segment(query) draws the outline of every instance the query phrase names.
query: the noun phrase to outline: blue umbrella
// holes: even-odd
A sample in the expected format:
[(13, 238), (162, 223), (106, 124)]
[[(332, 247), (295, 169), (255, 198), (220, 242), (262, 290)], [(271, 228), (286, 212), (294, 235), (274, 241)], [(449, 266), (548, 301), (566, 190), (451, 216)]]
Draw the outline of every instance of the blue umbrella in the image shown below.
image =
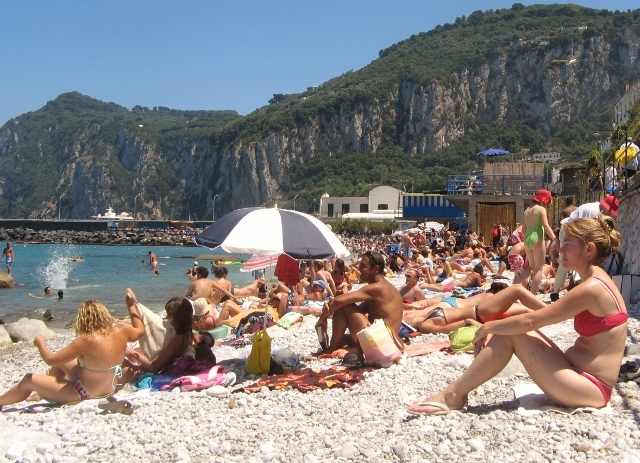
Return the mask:
[(499, 149), (495, 149), (491, 148), (493, 149), (489, 149), (476, 153), (476, 156), (498, 156), (511, 154), (510, 152), (505, 150)]

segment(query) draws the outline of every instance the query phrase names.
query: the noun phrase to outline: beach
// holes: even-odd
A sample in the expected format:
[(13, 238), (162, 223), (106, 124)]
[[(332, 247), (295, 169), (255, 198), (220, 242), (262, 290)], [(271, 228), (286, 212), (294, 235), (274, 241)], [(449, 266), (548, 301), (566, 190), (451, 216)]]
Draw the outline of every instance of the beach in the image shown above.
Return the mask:
[[(430, 395), (455, 379), (472, 362), (472, 354), (448, 354), (438, 351), (427, 355), (406, 358), (390, 368), (369, 371), (360, 385), (347, 389), (326, 389), (303, 393), (291, 388), (273, 391), (263, 388), (258, 393), (231, 392), (258, 379), (243, 372), (244, 360), (218, 360), (220, 364), (237, 375), (237, 383), (215, 397), (207, 391), (180, 392), (177, 388), (171, 391), (141, 394), (130, 399), (135, 408), (133, 415), (110, 414), (97, 407), (99, 401), (86, 401), (74, 406), (57, 407), (43, 413), (0, 414), (0, 461), (9, 454), (19, 461), (88, 461), (257, 462), (404, 461), (411, 462), (434, 461), (550, 462), (577, 461), (640, 461), (640, 407), (638, 385), (633, 381), (616, 384), (610, 406), (611, 414), (578, 412), (574, 415), (546, 412), (530, 415), (514, 398), (513, 386), (533, 383), (518, 361), (512, 361), (499, 376), (484, 384), (469, 396), (469, 407), (466, 413), (457, 412), (444, 416), (414, 416), (407, 413), (407, 404)], [(4, 391), (28, 372), (44, 373), (46, 367), (30, 343), (16, 343), (2, 351), (4, 367), (0, 388)], [(287, 330), (277, 327), (269, 328), (273, 339), (272, 349), (288, 347), (300, 356), (318, 350), (314, 316), (306, 316), (302, 323)], [(541, 330), (563, 349), (571, 345), (576, 335), (571, 320)], [(629, 307), (628, 345), (634, 353), (640, 308), (639, 304)], [(67, 330), (46, 343), (53, 350), (60, 349), (73, 338)], [(339, 359), (303, 361), (304, 366), (323, 369), (339, 364)], [(423, 335), (412, 339), (412, 344), (448, 340), (447, 335)], [(404, 282), (403, 276), (389, 280), (397, 287)], [(20, 441), (31, 437), (31, 441), (22, 448)]]

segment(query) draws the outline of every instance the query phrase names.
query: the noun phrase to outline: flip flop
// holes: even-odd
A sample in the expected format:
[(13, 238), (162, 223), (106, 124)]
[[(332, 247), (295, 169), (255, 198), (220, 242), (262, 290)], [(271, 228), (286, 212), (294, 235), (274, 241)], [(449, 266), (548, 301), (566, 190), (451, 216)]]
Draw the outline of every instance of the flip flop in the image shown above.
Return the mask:
[(108, 402), (98, 404), (98, 408), (108, 411), (116, 413), (120, 413), (124, 415), (132, 415), (134, 411), (132, 404), (128, 401), (119, 401), (111, 398), (107, 398)]
[(441, 409), (439, 411), (429, 412), (424, 412), (412, 410), (408, 410), (408, 413), (415, 415), (444, 415), (458, 411), (462, 412), (466, 411), (466, 406), (458, 410), (453, 410), (449, 409), (447, 405), (443, 403), (432, 401), (424, 401), (417, 404), (417, 406), (421, 407), (426, 406), (430, 406)]

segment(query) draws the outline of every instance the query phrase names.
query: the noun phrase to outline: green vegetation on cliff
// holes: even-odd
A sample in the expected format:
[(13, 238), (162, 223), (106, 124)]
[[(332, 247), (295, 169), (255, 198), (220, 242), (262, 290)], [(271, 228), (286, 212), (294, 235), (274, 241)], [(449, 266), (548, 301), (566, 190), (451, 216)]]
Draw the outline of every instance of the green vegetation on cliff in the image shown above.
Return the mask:
[[(274, 94), (269, 104), (242, 118), (234, 111), (185, 111), (161, 107), (150, 108), (137, 106), (129, 110), (114, 103), (105, 103), (74, 92), (61, 95), (40, 109), (12, 119), (0, 129), (0, 217), (55, 217), (61, 193), (73, 188), (78, 173), (69, 170), (81, 168), (75, 157), (96, 161), (88, 167), (109, 169), (109, 178), (104, 184), (84, 185), (82, 192), (94, 207), (99, 197), (118, 197), (128, 206), (133, 205), (140, 181), (144, 181), (145, 201), (151, 201), (164, 212), (170, 208), (186, 219), (188, 205), (196, 203), (201, 217), (211, 213), (204, 194), (187, 198), (174, 194), (187, 181), (177, 167), (181, 160), (168, 159), (169, 148), (181, 143), (211, 152), (249, 146), (272, 134), (291, 135), (295, 130), (311, 123), (362, 112), (371, 105), (380, 108), (382, 137), (375, 153), (339, 152), (331, 156), (319, 149), (311, 160), (292, 165), (279, 177), (287, 179), (274, 199), (289, 208), (296, 193), (298, 208), (312, 213), (315, 199), (325, 192), (333, 196), (365, 195), (371, 187), (383, 183), (411, 192), (445, 189), (447, 175), (481, 169), (484, 159), (473, 156), (476, 151), (491, 147), (505, 148), (520, 155), (544, 151), (559, 151), (569, 157), (586, 156), (610, 125), (612, 105), (622, 92), (622, 57), (618, 55), (626, 36), (640, 37), (640, 9), (618, 12), (590, 9), (574, 5), (535, 5), (527, 7), (515, 2), (512, 8), (475, 12), (381, 50), (378, 58), (360, 70), (350, 71), (297, 95)], [(589, 112), (572, 117), (569, 123), (552, 125), (550, 135), (537, 133), (535, 120), (513, 120), (507, 124), (476, 119), (464, 120), (465, 133), (445, 148), (425, 155), (408, 155), (401, 137), (412, 137), (405, 130), (406, 116), (398, 101), (401, 85), (412, 84), (422, 88), (436, 83), (449, 89), (456, 85), (456, 73), (482, 66), (498, 56), (515, 57), (526, 52), (545, 58), (550, 50), (578, 43), (588, 48), (595, 37), (602, 37), (611, 46), (605, 71), (613, 84), (608, 91), (595, 94)], [(122, 160), (118, 139), (123, 133), (154, 148), (165, 164), (156, 165), (148, 178), (140, 179)], [(71, 199), (69, 194), (62, 198), (63, 211)], [(206, 184), (216, 184), (217, 180), (212, 173)], [(626, 76), (628, 80), (640, 78), (640, 74)], [(16, 146), (11, 145), (14, 135), (19, 140)], [(98, 171), (87, 177), (101, 178)], [(553, 58), (562, 61), (570, 57), (560, 56)]]
[[(0, 196), (0, 217), (30, 217), (35, 210), (42, 210), (44, 205), (50, 204), (49, 209), (36, 218), (57, 216), (57, 207), (60, 194), (68, 187), (63, 180), (65, 168), (74, 154), (88, 154), (105, 163), (114, 181), (113, 191), (128, 204), (133, 203), (135, 174), (125, 168), (116, 155), (114, 147), (119, 134), (123, 131), (159, 146), (174, 138), (207, 139), (215, 128), (220, 127), (239, 116), (236, 111), (183, 111), (166, 108), (153, 109), (134, 107), (131, 111), (114, 103), (105, 103), (73, 91), (59, 96), (37, 111), (27, 113), (8, 121), (1, 129), (10, 129), (18, 135), (18, 144), (11, 156), (0, 156), (0, 174), (11, 174), (3, 186), (3, 192)], [(180, 179), (169, 166), (161, 166), (156, 169), (154, 178), (148, 179), (148, 193), (156, 197), (166, 197)], [(62, 197), (63, 204), (70, 202), (69, 194)], [(93, 214), (104, 212), (96, 209)]]

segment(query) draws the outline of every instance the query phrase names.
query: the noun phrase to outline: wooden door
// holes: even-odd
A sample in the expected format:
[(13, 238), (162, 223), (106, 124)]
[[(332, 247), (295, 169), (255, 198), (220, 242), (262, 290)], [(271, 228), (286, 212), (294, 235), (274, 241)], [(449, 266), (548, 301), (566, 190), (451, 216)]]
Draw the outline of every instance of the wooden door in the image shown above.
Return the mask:
[(512, 232), (515, 228), (516, 220), (516, 207), (515, 203), (477, 203), (477, 225), (476, 229), (478, 234), (484, 233), (485, 241), (485, 245), (491, 245), (492, 241), (492, 234), (493, 226), (497, 223), (506, 223)]

